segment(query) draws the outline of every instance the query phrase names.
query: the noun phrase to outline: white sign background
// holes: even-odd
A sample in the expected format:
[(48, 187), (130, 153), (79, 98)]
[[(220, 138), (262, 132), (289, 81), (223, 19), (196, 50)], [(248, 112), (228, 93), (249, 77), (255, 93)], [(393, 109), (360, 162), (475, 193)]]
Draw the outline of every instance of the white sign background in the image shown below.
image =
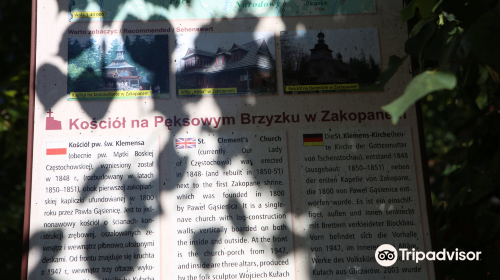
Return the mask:
[[(293, 236), (293, 241), (286, 246), (294, 248), (278, 259), (288, 259), (294, 270), (288, 272), (297, 279), (324, 279), (324, 276), (314, 274), (311, 250), (311, 229), (304, 226), (310, 218), (305, 200), (307, 190), (301, 179), (301, 155), (303, 131), (314, 133), (339, 129), (379, 130), (391, 126), (391, 120), (379, 108), (401, 94), (410, 77), (408, 64), (404, 65), (382, 92), (284, 94), (281, 66), (280, 32), (307, 30), (315, 32), (325, 29), (343, 29), (376, 28), (378, 32), (381, 66), (384, 71), (390, 55), (402, 55), (407, 32), (399, 17), (400, 1), (377, 1), (377, 13), (368, 14), (303, 17), (215, 19), (163, 21), (109, 22), (96, 21), (75, 23), (68, 21), (67, 11), (58, 8), (67, 6), (67, 1), (38, 1), (37, 12), (36, 71), (36, 87), (34, 109), (34, 123), (31, 213), (30, 218), (30, 248), (28, 262), (28, 279), (58, 279), (58, 275), (41, 275), (41, 271), (54, 266), (39, 262), (47, 253), (42, 250), (43, 212), (48, 210), (42, 200), (44, 188), (39, 186), (45, 175), (44, 152), (48, 139), (79, 138), (92, 139), (138, 135), (159, 135), (158, 163), (155, 167), (159, 186), (157, 221), (161, 234), (155, 245), (160, 255), (155, 254), (155, 263), (159, 263), (159, 279), (169, 279), (180, 272), (177, 259), (178, 245), (174, 241), (179, 239), (175, 198), (175, 187), (181, 179), (172, 176), (175, 163), (187, 156), (174, 153), (176, 138), (186, 138), (206, 134), (215, 139), (231, 134), (285, 131), (287, 139), (286, 162), (289, 174), (287, 195), (290, 199), (287, 215), (291, 220), (287, 232)], [(170, 59), (169, 72), (170, 98), (87, 101), (67, 101), (66, 92), (67, 82), (68, 38), (89, 37), (85, 35), (69, 34), (68, 30), (78, 31), (101, 30), (119, 30), (123, 29), (168, 28), (169, 45), (168, 54)], [(191, 36), (197, 32), (180, 31), (176, 28), (211, 28), (210, 34), (224, 33), (269, 32), (274, 33), (274, 45), (268, 45), (276, 55), (277, 94), (269, 96), (230, 96), (176, 97), (176, 72), (175, 35), (183, 33)], [(397, 126), (405, 126), (412, 144), (413, 173), (417, 190), (414, 198), (419, 208), (414, 210), (422, 222), (418, 225), (422, 233), (417, 242), (420, 250), (431, 250), (429, 224), (420, 156), (416, 111), (412, 106)], [(334, 279), (401, 279), (401, 273), (364, 275), (355, 273), (328, 277)], [(116, 128), (82, 128), (82, 122), (111, 122), (126, 119), (125, 124)], [(61, 122), (61, 130), (45, 130), (49, 109), (53, 118)], [(434, 279), (433, 265), (428, 263), (419, 278)], [(397, 245), (396, 239), (382, 238), (373, 243)], [(222, 274), (223, 270), (206, 268), (206, 275)], [(204, 279), (201, 275), (189, 274), (185, 280)], [(233, 160), (244, 155), (235, 152), (225, 155)], [(201, 118), (214, 119), (211, 124), (201, 125)], [(82, 279), (103, 279), (87, 273)], [(266, 151), (255, 156), (260, 159), (269, 158)], [(132, 279), (132, 274), (116, 274), (125, 277)], [(322, 247), (332, 245), (329, 241), (325, 241)], [(360, 263), (354, 262), (352, 268), (360, 267)], [(270, 243), (265, 250), (277, 247)], [(221, 148), (215, 144), (213, 151)], [(189, 123), (178, 119), (189, 119)], [(369, 118), (370, 114), (378, 118)], [(259, 166), (250, 166), (253, 170)]]

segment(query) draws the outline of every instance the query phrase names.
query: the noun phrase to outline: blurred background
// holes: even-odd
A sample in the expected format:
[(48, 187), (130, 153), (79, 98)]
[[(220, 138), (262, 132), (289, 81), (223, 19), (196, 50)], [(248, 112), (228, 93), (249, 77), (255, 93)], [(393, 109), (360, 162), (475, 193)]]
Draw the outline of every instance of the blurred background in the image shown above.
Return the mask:
[(22, 238), (24, 207), (24, 198), (26, 167), (27, 133), (28, 123), (28, 104), (30, 57), (31, 1), (11, 1), (1, 0), (0, 5), (0, 158), (0, 242), (1, 246), (0, 261), (1, 279), (19, 279), (21, 271)]

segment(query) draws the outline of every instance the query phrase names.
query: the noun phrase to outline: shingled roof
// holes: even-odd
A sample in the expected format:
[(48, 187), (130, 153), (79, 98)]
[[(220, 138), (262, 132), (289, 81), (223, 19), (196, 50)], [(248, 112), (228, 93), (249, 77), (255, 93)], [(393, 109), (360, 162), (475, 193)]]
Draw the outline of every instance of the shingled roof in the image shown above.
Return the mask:
[[(123, 54), (120, 54), (121, 59), (118, 58), (118, 54), (117, 56), (110, 64), (104, 67), (105, 68), (111, 69), (118, 68), (116, 69), (122, 68), (126, 68), (135, 67), (135, 66), (130, 64), (124, 59)], [(116, 51), (115, 49), (116, 54), (118, 52), (124, 52), (123, 47), (122, 45), (119, 45), (117, 49)], [(116, 64), (119, 60), (120, 62), (120, 64)]]
[(119, 69), (121, 68), (125, 68), (136, 67), (130, 64), (125, 61), (126, 62), (124, 62), (120, 65), (115, 65), (111, 64), (107, 66), (103, 67), (106, 68), (113, 69), (115, 68)]
[(217, 52), (216, 50), (216, 55), (221, 54), (231, 55), (231, 53), (227, 50), (223, 48), (218, 48)]
[(215, 55), (215, 53), (213, 53), (205, 51), (195, 48), (188, 48), (188, 49), (185, 56), (182, 59), (184, 60), (196, 54), (205, 56), (214, 57)]
[[(261, 38), (241, 45), (233, 44), (230, 50), (241, 49), (247, 52), (242, 56), (240, 60), (236, 61), (228, 60), (225, 64), (221, 65), (216, 65), (215, 61), (210, 65), (206, 68), (197, 70), (192, 72), (186, 69), (188, 73), (214, 73), (224, 71), (239, 69), (250, 67), (256, 67), (266, 69), (275, 69), (275, 62), (270, 52), (266, 43), (265, 39)], [(187, 56), (183, 57), (184, 60)], [(201, 50), (197, 50), (198, 52)]]

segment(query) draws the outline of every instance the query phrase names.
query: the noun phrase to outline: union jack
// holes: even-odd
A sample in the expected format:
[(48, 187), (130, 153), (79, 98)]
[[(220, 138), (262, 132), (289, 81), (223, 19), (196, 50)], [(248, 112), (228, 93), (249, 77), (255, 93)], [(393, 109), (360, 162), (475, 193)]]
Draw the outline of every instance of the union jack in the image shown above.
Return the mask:
[(196, 138), (176, 138), (175, 141), (176, 149), (187, 149), (196, 148)]

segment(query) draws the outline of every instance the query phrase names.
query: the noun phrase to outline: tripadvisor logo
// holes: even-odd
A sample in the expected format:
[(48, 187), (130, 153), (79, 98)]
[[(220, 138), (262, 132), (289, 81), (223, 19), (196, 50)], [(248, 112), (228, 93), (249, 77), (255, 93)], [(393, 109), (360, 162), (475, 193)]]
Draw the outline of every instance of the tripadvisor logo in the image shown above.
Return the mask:
[(387, 267), (392, 266), (397, 260), (398, 253), (397, 251), (392, 245), (388, 244), (383, 244), (378, 247), (375, 253), (375, 258), (378, 264), (382, 266)]
[[(426, 253), (422, 251), (417, 251), (413, 248), (410, 252), (407, 248), (400, 248), (399, 251), (400, 256), (400, 260), (405, 261), (414, 261), (417, 263), (420, 261), (426, 260), (433, 261), (437, 260), (442, 261), (447, 260), (466, 261), (464, 260), (474, 261), (478, 261), (481, 259), (479, 257), (482, 252), (469, 252), (459, 251), (456, 248), (455, 251), (447, 251), (445, 248), (441, 251), (436, 252), (434, 251), (430, 251)], [(384, 244), (379, 246), (375, 252), (375, 258), (378, 264), (382, 266), (387, 267), (392, 266), (398, 259), (398, 250), (390, 244)]]

